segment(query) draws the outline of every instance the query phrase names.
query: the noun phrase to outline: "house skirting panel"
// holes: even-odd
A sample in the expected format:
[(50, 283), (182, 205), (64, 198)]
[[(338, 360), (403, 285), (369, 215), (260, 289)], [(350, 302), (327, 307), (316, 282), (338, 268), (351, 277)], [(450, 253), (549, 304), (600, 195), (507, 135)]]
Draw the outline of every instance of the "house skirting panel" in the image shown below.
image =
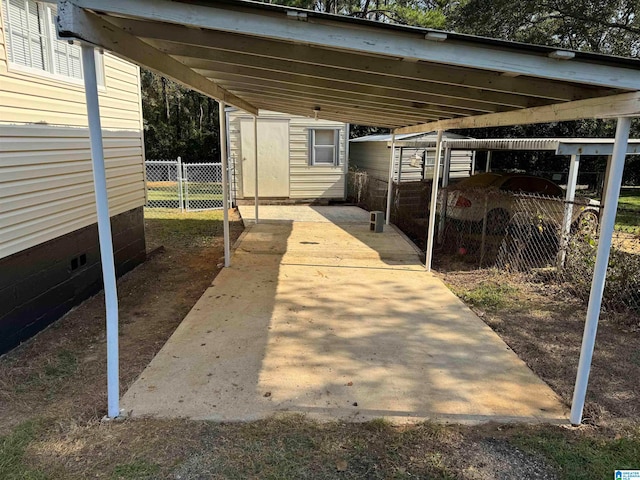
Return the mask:
[[(97, 224), (93, 224), (57, 238), (0, 259), (0, 353), (6, 352), (52, 323), (81, 302), (102, 289), (102, 279)], [(144, 261), (146, 257), (143, 211), (142, 206), (114, 216), (111, 221), (117, 275), (122, 275)]]

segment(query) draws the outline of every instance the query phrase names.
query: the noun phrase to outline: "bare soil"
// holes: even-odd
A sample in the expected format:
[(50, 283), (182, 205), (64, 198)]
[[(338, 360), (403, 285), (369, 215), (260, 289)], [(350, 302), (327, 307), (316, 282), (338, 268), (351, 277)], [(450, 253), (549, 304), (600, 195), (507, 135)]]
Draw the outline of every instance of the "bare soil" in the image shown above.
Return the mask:
[[(166, 341), (219, 271), (223, 255), (221, 212), (201, 212), (192, 214), (146, 214), (145, 223), (149, 260), (118, 280), (120, 327), (120, 390), (123, 394)], [(106, 412), (106, 349), (104, 295), (100, 293), (79, 306), (37, 336), (6, 355), (0, 360), (0, 434), (8, 432), (14, 426), (37, 415), (42, 418), (62, 418), (80, 423), (102, 418)], [(234, 242), (244, 228), (236, 211), (231, 214), (231, 237)]]
[[(443, 279), (462, 299), (467, 301), (481, 318), (500, 335), (521, 359), (560, 395), (567, 405), (571, 404), (586, 315), (586, 305), (559, 286), (541, 282), (535, 283), (525, 276), (508, 274), (494, 270), (481, 270), (461, 271), (456, 269), (442, 274)], [(640, 409), (640, 390), (637, 385), (640, 374), (640, 318), (632, 314), (623, 315), (613, 312), (603, 312), (599, 325), (584, 416), (584, 422), (601, 425), (635, 423)], [(505, 285), (510, 289), (503, 296), (504, 302), (497, 307), (484, 303), (473, 295), (479, 289), (499, 292)]]

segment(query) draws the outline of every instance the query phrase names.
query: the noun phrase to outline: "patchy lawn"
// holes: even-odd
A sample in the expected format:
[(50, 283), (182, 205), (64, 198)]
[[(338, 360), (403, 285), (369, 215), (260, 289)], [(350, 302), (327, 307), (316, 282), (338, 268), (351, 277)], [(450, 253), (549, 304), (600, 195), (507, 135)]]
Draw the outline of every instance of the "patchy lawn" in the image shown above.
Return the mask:
[(622, 188), (618, 205), (618, 212), (616, 218), (616, 229), (624, 232), (640, 234), (640, 188)]
[[(486, 425), (472, 426), (425, 424), (397, 428), (379, 420), (363, 424), (317, 423), (300, 416), (284, 416), (256, 422), (231, 424), (182, 420), (139, 419), (102, 423), (106, 405), (104, 312), (102, 295), (95, 296), (29, 342), (0, 359), (0, 479), (226, 479), (410, 479), (578, 479), (611, 478), (614, 468), (640, 468), (640, 443), (638, 426), (634, 418), (638, 392), (632, 381), (638, 378), (640, 359), (633, 329), (628, 323), (605, 322), (601, 328), (588, 410), (590, 424), (577, 428), (565, 426)], [(147, 241), (152, 254), (147, 262), (119, 280), (121, 327), (121, 392), (133, 382), (214, 278), (222, 261), (221, 212), (182, 213), (154, 210), (146, 213)], [(566, 401), (577, 359), (576, 346), (582, 329), (582, 307), (538, 286), (506, 283), (503, 276), (483, 276), (475, 272), (447, 274), (445, 278)], [(243, 230), (236, 214), (232, 223), (232, 240)], [(620, 349), (621, 337), (631, 341)]]
[[(458, 296), (468, 303), (485, 322), (547, 383), (570, 405), (580, 351), (586, 311), (585, 304), (559, 287), (545, 283), (534, 283), (522, 276), (489, 269), (488, 270), (454, 271), (443, 273), (443, 279)], [(640, 320), (634, 313), (620, 314), (605, 312), (599, 325), (585, 412), (585, 422), (599, 425), (635, 425), (640, 407), (640, 391), (637, 387), (640, 371)]]

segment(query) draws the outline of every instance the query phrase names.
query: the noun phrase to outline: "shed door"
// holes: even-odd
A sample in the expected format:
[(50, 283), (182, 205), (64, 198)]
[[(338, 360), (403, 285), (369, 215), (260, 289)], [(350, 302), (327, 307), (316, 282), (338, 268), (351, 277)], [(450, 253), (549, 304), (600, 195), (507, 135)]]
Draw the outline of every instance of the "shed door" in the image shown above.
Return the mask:
[[(258, 157), (259, 197), (289, 197), (289, 121), (277, 119), (258, 119), (257, 129), (258, 133)], [(255, 196), (254, 130), (252, 119), (241, 119), (241, 140), (243, 193), (245, 197)]]

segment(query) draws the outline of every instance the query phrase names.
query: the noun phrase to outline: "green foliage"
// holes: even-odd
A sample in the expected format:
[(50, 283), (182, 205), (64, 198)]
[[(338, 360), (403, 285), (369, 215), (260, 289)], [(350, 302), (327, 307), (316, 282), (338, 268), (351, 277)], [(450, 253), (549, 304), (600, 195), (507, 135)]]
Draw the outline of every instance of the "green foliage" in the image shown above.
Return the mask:
[(19, 425), (8, 435), (0, 437), (0, 478), (7, 480), (33, 480), (47, 478), (42, 472), (28, 468), (24, 463), (25, 452), (28, 446), (36, 437), (39, 431), (39, 425), (33, 421), (29, 421)]
[(635, 0), (520, 0), (515, 9), (512, 0), (469, 0), (454, 12), (450, 19), (450, 26), (459, 31), (498, 38), (589, 51), (627, 56), (637, 56), (640, 48), (640, 3)]
[(473, 289), (456, 292), (464, 301), (474, 306), (493, 311), (496, 311), (507, 307), (511, 302), (510, 298), (517, 292), (516, 288), (505, 283), (505, 284), (494, 282), (486, 282)]
[(174, 159), (180, 155), (184, 161), (220, 161), (219, 146), (218, 103), (214, 100), (146, 70), (141, 70), (142, 99), (145, 135), (145, 153), (147, 159)]
[(547, 432), (537, 434), (517, 436), (514, 441), (520, 448), (542, 454), (558, 467), (560, 478), (566, 480), (583, 480), (613, 478), (613, 472), (617, 469), (637, 469), (640, 456), (640, 438), (634, 436), (608, 440), (582, 437), (570, 438), (566, 434), (559, 432)]
[[(640, 308), (640, 255), (628, 252), (615, 247), (611, 248), (602, 303), (604, 308), (614, 311), (626, 311)], [(563, 277), (574, 294), (585, 301), (589, 299), (597, 252), (597, 243), (592, 237), (576, 235), (570, 243), (563, 273)]]

